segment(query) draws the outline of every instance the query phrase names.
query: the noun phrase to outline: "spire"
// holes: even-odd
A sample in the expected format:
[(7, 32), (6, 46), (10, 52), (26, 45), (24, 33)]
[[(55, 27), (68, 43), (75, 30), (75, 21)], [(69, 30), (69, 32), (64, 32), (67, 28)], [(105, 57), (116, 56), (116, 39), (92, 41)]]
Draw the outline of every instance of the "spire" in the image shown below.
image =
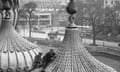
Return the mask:
[[(74, 22), (74, 18), (71, 18), (76, 13), (74, 12), (71, 13), (69, 10), (67, 10), (70, 15), (70, 24), (71, 23), (66, 29), (66, 30), (63, 42), (62, 41), (61, 47), (59, 51), (58, 56), (55, 61), (50, 64), (46, 69), (46, 72), (115, 72), (117, 71), (112, 68), (104, 64), (92, 56), (86, 49), (82, 43), (80, 38), (79, 33), (80, 33), (78, 29), (75, 25)], [(72, 5), (73, 1), (74, 0), (71, 0), (72, 1), (68, 4), (69, 6), (71, 2)], [(71, 10), (75, 10), (73, 9), (71, 8)]]
[(77, 9), (75, 8), (75, 4), (74, 0), (70, 0), (70, 3), (69, 1), (67, 8), (66, 6), (66, 10), (70, 16), (69, 15), (69, 19), (70, 25), (69, 23), (68, 28), (72, 27), (70, 28), (76, 28), (76, 26), (74, 22), (75, 22), (75, 14), (77, 13)]

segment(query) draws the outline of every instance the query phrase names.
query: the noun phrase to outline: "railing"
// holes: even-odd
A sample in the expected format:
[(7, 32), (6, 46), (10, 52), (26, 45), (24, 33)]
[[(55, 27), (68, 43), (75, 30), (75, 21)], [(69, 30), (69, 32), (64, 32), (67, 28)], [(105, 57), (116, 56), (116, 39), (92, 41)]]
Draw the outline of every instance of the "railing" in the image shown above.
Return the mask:
[(86, 49), (90, 52), (101, 52), (110, 54), (118, 56), (120, 56), (120, 52), (119, 48), (115, 48), (114, 46), (114, 48), (102, 46), (96, 46), (98, 47), (94, 46), (87, 46)]

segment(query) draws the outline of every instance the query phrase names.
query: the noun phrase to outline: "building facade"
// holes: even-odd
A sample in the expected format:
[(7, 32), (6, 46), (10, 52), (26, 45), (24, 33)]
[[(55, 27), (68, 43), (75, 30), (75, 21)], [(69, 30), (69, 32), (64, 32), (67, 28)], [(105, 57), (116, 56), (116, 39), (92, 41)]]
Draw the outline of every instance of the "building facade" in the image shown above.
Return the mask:
[[(47, 26), (60, 26), (66, 24), (67, 21), (68, 23), (67, 19), (68, 15), (65, 10), (65, 8), (67, 4), (69, 1), (70, 0), (39, 0), (41, 1), (37, 1), (33, 2), (36, 3), (37, 7), (35, 10), (34, 12), (33, 10), (33, 15), (36, 15), (34, 16), (33, 16), (31, 20), (32, 24), (37, 25), (41, 27), (44, 26), (44, 27)], [(20, 20), (20, 21), (24, 21), (27, 19), (22, 20), (24, 19)]]
[(104, 7), (114, 7), (112, 6), (116, 5), (116, 3), (120, 2), (120, 0), (104, 0)]

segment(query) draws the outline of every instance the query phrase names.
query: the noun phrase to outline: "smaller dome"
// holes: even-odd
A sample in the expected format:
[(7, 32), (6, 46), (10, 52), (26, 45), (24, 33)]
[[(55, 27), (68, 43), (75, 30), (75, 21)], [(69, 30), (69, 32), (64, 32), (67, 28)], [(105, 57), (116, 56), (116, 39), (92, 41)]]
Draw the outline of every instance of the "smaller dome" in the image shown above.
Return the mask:
[(12, 24), (13, 24), (13, 17), (12, 15), (10, 19), (7, 19), (3, 18), (2, 21), (0, 29), (0, 70), (6, 71), (8, 72), (12, 72), (22, 70), (27, 70), (31, 68), (34, 58), (39, 52), (43, 52), (43, 50), (38, 46), (28, 41), (20, 36), (15, 30)]
[(46, 68), (46, 72), (117, 72), (116, 70), (109, 66), (104, 64), (92, 56), (85, 48), (81, 41), (79, 34), (78, 28), (70, 27), (72, 28), (67, 28), (66, 30), (64, 39), (61, 45), (62, 45), (60, 49), (59, 47), (60, 50), (59, 50), (57, 58)]

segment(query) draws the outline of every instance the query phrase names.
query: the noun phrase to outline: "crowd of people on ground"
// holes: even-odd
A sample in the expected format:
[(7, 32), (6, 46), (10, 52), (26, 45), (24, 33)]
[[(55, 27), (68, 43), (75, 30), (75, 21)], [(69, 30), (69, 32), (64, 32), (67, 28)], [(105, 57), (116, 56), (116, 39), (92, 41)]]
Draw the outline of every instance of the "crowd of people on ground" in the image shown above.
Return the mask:
[(38, 68), (41, 68), (42, 69), (41, 72), (45, 72), (46, 67), (52, 62), (54, 61), (57, 55), (56, 54), (53, 49), (49, 49), (51, 50), (42, 57), (42, 53), (40, 53), (37, 55), (35, 57), (32, 67), (29, 71), (30, 72)]

